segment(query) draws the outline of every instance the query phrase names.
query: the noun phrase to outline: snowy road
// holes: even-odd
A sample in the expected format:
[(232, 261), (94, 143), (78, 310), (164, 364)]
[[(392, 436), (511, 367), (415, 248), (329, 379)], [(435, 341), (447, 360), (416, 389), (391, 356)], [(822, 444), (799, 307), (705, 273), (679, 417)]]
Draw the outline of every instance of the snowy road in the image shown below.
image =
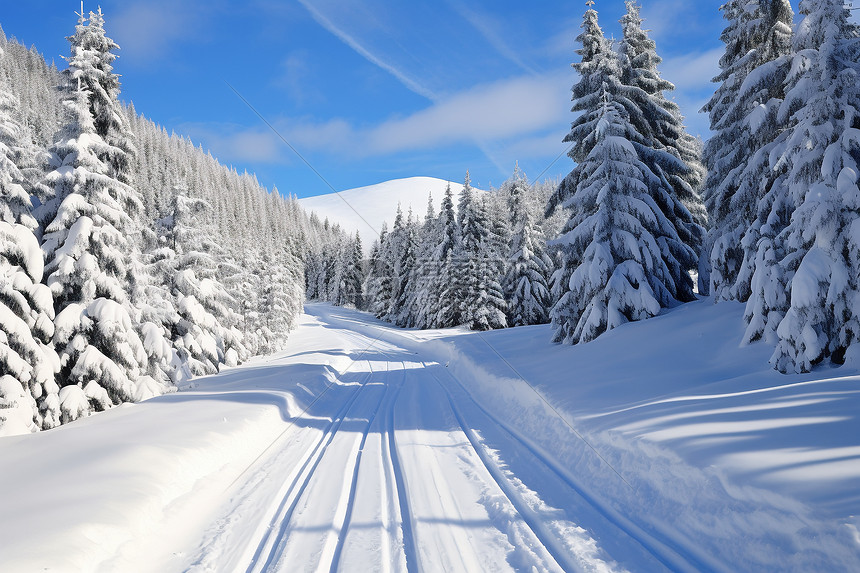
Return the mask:
[[(860, 566), (860, 523), (856, 511), (858, 377), (785, 379), (761, 389), (759, 373), (734, 378), (695, 359), (697, 375), (717, 380), (691, 397), (686, 364), (680, 361), (676, 375), (667, 359), (645, 367), (635, 352), (654, 354), (646, 339), (699, 348), (682, 311), (614, 335), (630, 338), (573, 348), (547, 346), (544, 326), (479, 335), (458, 330), (416, 332), (395, 329), (358, 312), (310, 304), (286, 351), (198, 381), (177, 393), (117, 408), (49, 432), (0, 439), (0, 571), (189, 572), (339, 571), (429, 572), (494, 571), (856, 571)], [(697, 438), (693, 452), (707, 463), (693, 465), (648, 435)], [(784, 480), (750, 483), (744, 473), (727, 474), (713, 463), (753, 459), (740, 469), (771, 469)], [(690, 310), (712, 318), (715, 333), (734, 320), (705, 305)], [(691, 432), (689, 420), (717, 422), (708, 436)], [(550, 406), (519, 375), (520, 370), (560, 406)], [(733, 361), (767, 362), (733, 347)], [(791, 473), (797, 455), (822, 458)], [(735, 439), (745, 426), (755, 429), (754, 440)], [(811, 434), (819, 449), (800, 449)], [(619, 344), (631, 353), (617, 358)], [(614, 359), (593, 360), (603, 352)]]
[(193, 571), (471, 571), (608, 571), (620, 569), (577, 520), (586, 519), (588, 528), (603, 530), (614, 545), (633, 547), (639, 569), (660, 570), (662, 560), (673, 560), (630, 536), (568, 482), (563, 472), (515, 432), (480, 409), (444, 366), (401, 347), (344, 328), (333, 335), (313, 337), (330, 343), (313, 351), (337, 353), (348, 347), (352, 363), (302, 415), (286, 423), (287, 427), (237, 479), (235, 491), (189, 569)]

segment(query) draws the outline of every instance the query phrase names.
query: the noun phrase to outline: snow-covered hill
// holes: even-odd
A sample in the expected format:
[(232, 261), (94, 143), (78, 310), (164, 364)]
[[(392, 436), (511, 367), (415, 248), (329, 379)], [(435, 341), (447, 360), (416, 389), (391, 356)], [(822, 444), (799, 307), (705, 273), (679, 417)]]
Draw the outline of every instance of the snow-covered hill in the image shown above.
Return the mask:
[[(299, 200), (300, 204), (309, 211), (313, 211), (322, 219), (327, 218), (334, 223), (338, 223), (348, 232), (360, 232), (366, 251), (378, 234), (384, 220), (391, 228), (399, 202), (405, 215), (411, 207), (415, 216), (423, 220), (427, 207), (428, 195), (432, 194), (434, 207), (438, 212), (448, 181), (430, 177), (412, 177), (393, 180), (377, 184)], [(462, 190), (463, 184), (450, 182), (455, 197)]]

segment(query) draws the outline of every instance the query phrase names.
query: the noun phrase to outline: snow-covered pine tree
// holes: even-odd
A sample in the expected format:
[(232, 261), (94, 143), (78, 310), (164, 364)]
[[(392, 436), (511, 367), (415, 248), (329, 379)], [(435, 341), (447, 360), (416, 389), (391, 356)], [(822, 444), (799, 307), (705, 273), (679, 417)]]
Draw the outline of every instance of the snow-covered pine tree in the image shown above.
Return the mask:
[[(59, 361), (50, 344), (53, 333), (53, 300), (49, 289), (41, 284), (44, 266), (43, 255), (34, 232), (37, 225), (30, 211), (30, 196), (23, 185), (27, 184), (14, 159), (20, 146), (21, 127), (13, 118), (14, 98), (4, 87), (0, 85), (0, 435), (23, 433), (56, 426), (60, 423), (58, 391), (55, 374), (59, 367)], [(0, 59), (6, 56), (0, 48)]]
[(370, 311), (378, 318), (384, 318), (389, 310), (393, 294), (393, 261), (390, 256), (390, 250), (388, 246), (390, 242), (387, 224), (383, 222), (378, 241), (374, 243), (374, 248), (371, 253), (371, 270), (368, 280), (368, 298), (370, 302)]
[(340, 276), (340, 284), (339, 286), (340, 300), (334, 303), (342, 306), (349, 305), (361, 310), (364, 306), (362, 287), (364, 280), (364, 274), (362, 270), (363, 251), (360, 237), (357, 232), (354, 237), (349, 240), (345, 246), (343, 253), (345, 259), (343, 271)]
[(252, 353), (266, 355), (281, 351), (286, 347), (287, 337), (297, 318), (297, 313), (293, 303), (296, 298), (293, 285), (294, 280), (290, 272), (290, 255), (287, 248), (269, 246), (262, 249), (257, 301), (257, 320), (259, 332), (259, 339)]
[[(130, 246), (126, 237), (134, 223), (128, 213), (136, 213), (140, 206), (134, 190), (111, 176), (111, 170), (99, 157), (111, 153), (107, 143), (96, 134), (86, 92), (71, 85), (66, 101), (69, 112), (68, 123), (52, 148), (51, 170), (46, 181), (53, 186), (55, 195), (39, 212), (44, 228), (42, 248), (46, 256), (47, 283), (54, 295), (56, 312), (54, 342), (61, 359), (62, 387), (59, 394), (63, 421), (73, 420), (91, 411), (104, 409), (122, 402), (143, 399), (165, 390), (163, 384), (144, 374), (148, 369), (148, 358), (132, 318), (135, 314), (127, 295)], [(89, 69), (89, 51), (77, 50), (69, 65), (77, 69)]]
[(714, 79), (721, 84), (703, 111), (709, 112), (714, 136), (705, 144), (705, 160), (709, 168), (705, 191), (712, 224), (702, 256), (707, 259), (710, 273), (710, 291), (716, 301), (733, 299), (746, 301), (749, 297), (760, 229), (765, 222), (756, 219), (758, 204), (772, 187), (777, 174), (770, 166), (770, 154), (783, 127), (776, 114), (784, 97), (784, 84), (791, 62), (791, 29), (793, 13), (788, 0), (745, 0), (728, 2), (721, 8), (729, 24), (721, 35), (726, 48), (720, 63), (722, 72)]
[[(640, 149), (639, 154), (652, 172), (665, 178), (682, 204), (693, 217), (689, 219), (684, 212), (665, 212), (666, 217), (675, 219), (681, 239), (698, 253), (701, 248), (708, 219), (700, 193), (706, 171), (701, 162), (701, 146), (698, 139), (690, 135), (683, 125), (684, 119), (677, 104), (667, 98), (665, 94), (674, 90), (674, 85), (661, 77), (658, 68), (662, 60), (657, 53), (655, 43), (643, 29), (639, 3), (635, 0), (626, 0), (626, 13), (621, 20), (623, 36), (619, 46), (622, 90), (627, 99), (623, 102), (633, 125), (644, 138), (642, 143), (646, 149)], [(651, 153), (649, 148), (657, 149), (657, 153)]]
[(508, 270), (505, 280), (504, 289), (511, 326), (542, 324), (548, 321), (548, 314), (551, 302), (547, 281), (552, 263), (546, 252), (546, 241), (539, 223), (533, 216), (528, 201), (530, 187), (524, 174), (517, 165), (511, 179), (506, 183), (512, 232), (508, 257)]
[(216, 265), (212, 252), (218, 247), (211, 240), (212, 233), (207, 231), (203, 218), (212, 208), (205, 200), (188, 196), (188, 191), (184, 184), (174, 185), (173, 203), (165, 221), (164, 235), (167, 243), (175, 253), (174, 266), (170, 269), (169, 286), (179, 318), (173, 328), (171, 338), (180, 358), (194, 375), (212, 374), (218, 371), (220, 364), (226, 362), (227, 340), (231, 324), (223, 324), (229, 314), (226, 304), (228, 296), (223, 287), (214, 277)]
[(467, 173), (463, 189), (460, 195), (458, 210), (462, 240), (462, 244), (454, 271), (456, 288), (453, 292), (454, 301), (459, 305), (459, 322), (477, 330), (486, 330), (506, 327), (505, 302), (500, 283), (503, 274), (498, 261), (503, 258), (496, 251), (492, 226), (485, 202), (481, 197), (477, 197), (471, 187), (469, 174)]
[(417, 229), (414, 279), (411, 283), (412, 287), (409, 304), (413, 310), (412, 326), (423, 329), (435, 327), (435, 315), (439, 305), (437, 278), (438, 262), (434, 260), (434, 253), (441, 238), (441, 228), (434, 208), (432, 196), (430, 194), (423, 224)]
[[(443, 297), (454, 310), (455, 324), (471, 324), (473, 308), (470, 304), (470, 292), (474, 294), (477, 287), (477, 259), (469, 256), (479, 250), (479, 244), (482, 238), (474, 227), (477, 209), (475, 203), (475, 194), (470, 181), (470, 174), (467, 170), (463, 187), (458, 195), (457, 216), (457, 225), (459, 241), (450, 252), (452, 263), (450, 267), (451, 279), (447, 287), (443, 293)], [(482, 225), (481, 231), (485, 230)]]
[[(87, 67), (71, 66), (68, 72), (73, 83), (80, 79), (82, 88), (88, 93), (90, 111), (92, 115), (96, 133), (109, 144), (99, 157), (112, 168), (111, 175), (124, 183), (130, 183), (130, 166), (136, 153), (133, 139), (127, 119), (118, 101), (120, 89), (119, 77), (113, 73), (113, 64), (117, 57), (113, 52), (119, 49), (118, 45), (105, 34), (104, 19), (100, 6), (97, 12), (90, 12), (88, 20), (81, 14), (73, 36), (68, 37), (73, 49), (73, 57), (78, 57), (79, 62)], [(80, 57), (84, 52), (88, 53), (86, 57)]]
[(461, 260), (462, 240), (462, 234), (453, 202), (453, 191), (448, 183), (441, 205), (439, 219), (440, 237), (432, 258), (436, 266), (435, 275), (435, 284), (431, 286), (430, 297), (435, 297), (439, 301), (437, 317), (434, 322), (437, 328), (454, 326), (460, 323), (460, 318), (458, 300), (455, 295), (457, 291), (456, 274), (456, 265)]
[(501, 219), (494, 220), (491, 216), (487, 198), (478, 198), (476, 222), (485, 221), (486, 231), (480, 243), (479, 251), (476, 255), (477, 259), (476, 291), (468, 294), (474, 301), (470, 328), (476, 330), (487, 330), (507, 327), (507, 305), (501, 283), (505, 275), (506, 259), (501, 248), (508, 243), (505, 239), (506, 227)]
[[(403, 216), (401, 205), (398, 204), (392, 229), (383, 245), (382, 254), (390, 273), (390, 295), (387, 301), (387, 308), (381, 318), (392, 323), (396, 323), (400, 312), (400, 305), (404, 300), (404, 294), (408, 279), (409, 270), (408, 266), (414, 262), (412, 251), (413, 247), (409, 239), (411, 221)], [(411, 218), (411, 210), (408, 217)]]
[(780, 237), (786, 244), (786, 255), (781, 262), (786, 283), (771, 288), (790, 289), (789, 306), (777, 329), (779, 343), (770, 361), (780, 372), (808, 372), (814, 364), (829, 356), (840, 360), (847, 346), (857, 341), (860, 330), (859, 281), (860, 257), (860, 189), (857, 184), (860, 165), (860, 42), (842, 0), (802, 0), (799, 7), (804, 19), (797, 26), (794, 41), (795, 56), (780, 114), (792, 121), (780, 159), (787, 166), (786, 189), (792, 203), (797, 205), (789, 226)]
[(150, 355), (150, 361), (177, 385), (191, 377), (191, 372), (181, 360), (172, 343), (172, 335), (180, 318), (176, 310), (172, 291), (176, 268), (176, 253), (170, 237), (173, 217), (169, 216), (156, 220), (153, 230), (144, 229), (149, 242), (143, 252), (141, 263), (145, 280), (138, 283), (138, 300), (134, 303), (141, 310), (142, 329), (144, 345)]
[(673, 228), (650, 196), (647, 180), (654, 177), (638, 156), (631, 142), (634, 128), (627, 120), (623, 106), (611, 101), (607, 93), (602, 108), (587, 115), (593, 133), (586, 136), (594, 143), (588, 156), (577, 166), (580, 182), (574, 195), (567, 204), (574, 214), (560, 239), (568, 252), (569, 260), (577, 261), (570, 278), (569, 289), (551, 312), (556, 329), (555, 340), (574, 344), (592, 340), (604, 332), (628, 322), (657, 316), (662, 307), (675, 304), (672, 270), (661, 255), (660, 240), (678, 241)]
[[(717, 241), (722, 237), (729, 217), (730, 200), (736, 189), (737, 172), (743, 169), (746, 155), (743, 149), (746, 140), (742, 138), (744, 128), (740, 117), (730, 117), (730, 111), (741, 111), (735, 106), (741, 85), (748, 71), (744, 69), (752, 48), (753, 39), (750, 30), (750, 17), (754, 15), (747, 10), (747, 6), (758, 8), (756, 4), (747, 0), (729, 0), (719, 8), (727, 25), (721, 35), (721, 40), (726, 46), (719, 62), (721, 72), (711, 81), (721, 84), (700, 112), (709, 113), (712, 136), (705, 142), (703, 156), (707, 172), (703, 194), (706, 208), (711, 220), (712, 226), (703, 248), (700, 276), (704, 294), (715, 293), (717, 299), (726, 298), (725, 289), (737, 274), (743, 254), (738, 240), (732, 245), (726, 244), (714, 268), (711, 261), (711, 254)], [(713, 279), (711, 273), (718, 273)]]
[(678, 236), (678, 220), (669, 217), (680, 213), (682, 225), (692, 218), (665, 178), (651, 171), (641, 154), (651, 159), (655, 150), (641, 144), (644, 138), (630, 121), (620, 80), (621, 71), (617, 57), (599, 26), (597, 12), (590, 8), (584, 15), (583, 31), (577, 39), (583, 47), (577, 51), (582, 60), (574, 65), (581, 78), (572, 88), (574, 112), (582, 112), (574, 121), (565, 141), (574, 143), (569, 156), (578, 164), (559, 186), (548, 202), (548, 216), (560, 207), (570, 209), (570, 217), (560, 237), (554, 241), (564, 252), (561, 276), (569, 276), (559, 300), (551, 311), (555, 342), (569, 343), (588, 342), (603, 332), (626, 322), (656, 315), (662, 308), (693, 299), (692, 282), (687, 271), (697, 258), (694, 249)]
[(413, 293), (418, 281), (416, 274), (416, 253), (418, 237), (418, 226), (413, 217), (412, 210), (410, 206), (402, 233), (401, 245), (398, 250), (395, 268), (397, 279), (398, 290), (395, 296), (394, 307), (395, 313), (392, 320), (397, 326), (406, 327), (414, 325), (414, 309), (411, 304), (414, 299)]

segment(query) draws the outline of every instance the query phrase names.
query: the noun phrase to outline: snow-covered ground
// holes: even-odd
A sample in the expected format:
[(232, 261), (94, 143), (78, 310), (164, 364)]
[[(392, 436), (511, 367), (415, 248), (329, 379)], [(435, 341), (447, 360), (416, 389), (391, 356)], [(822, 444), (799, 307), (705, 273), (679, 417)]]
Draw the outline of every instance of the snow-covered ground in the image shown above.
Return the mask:
[(310, 304), (287, 352), (195, 381), (194, 388), (114, 410), (45, 433), (0, 439), (0, 571), (293, 571), (297, 570), (390, 571), (661, 571), (860, 571), (860, 445), (860, 381), (856, 364), (803, 376), (782, 376), (768, 369), (766, 346), (739, 347), (742, 306), (700, 301), (645, 322), (626, 325), (585, 346), (550, 346), (548, 327), (531, 327), (478, 334), (461, 330), (401, 331), (350, 310)]
[[(448, 181), (430, 177), (412, 177), (383, 182), (379, 184), (347, 190), (335, 193), (300, 199), (299, 202), (306, 210), (315, 212), (321, 219), (327, 218), (332, 222), (340, 224), (343, 229), (350, 233), (359, 232), (367, 250), (380, 231), (383, 220), (391, 229), (396, 215), (396, 207), (399, 203), (405, 217), (411, 206), (414, 216), (422, 222), (427, 209), (428, 196), (432, 195), (435, 211), (438, 212)], [(457, 197), (463, 187), (463, 183), (450, 182), (456, 206)]]

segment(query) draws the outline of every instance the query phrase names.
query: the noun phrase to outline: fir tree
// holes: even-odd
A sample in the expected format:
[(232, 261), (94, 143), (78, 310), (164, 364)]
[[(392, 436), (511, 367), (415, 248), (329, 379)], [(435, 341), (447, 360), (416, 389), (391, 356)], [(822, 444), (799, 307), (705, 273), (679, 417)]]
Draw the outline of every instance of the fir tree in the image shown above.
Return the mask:
[(518, 165), (508, 183), (508, 206), (513, 230), (508, 257), (508, 272), (505, 278), (505, 293), (507, 302), (509, 321), (512, 326), (540, 324), (548, 322), (548, 313), (551, 301), (547, 281), (552, 262), (546, 253), (545, 239), (540, 225), (534, 218), (528, 203), (529, 184)]
[(781, 372), (808, 372), (813, 365), (827, 356), (839, 357), (860, 333), (857, 305), (860, 235), (860, 191), (857, 184), (860, 154), (860, 52), (854, 26), (849, 23), (849, 13), (841, 0), (803, 0), (800, 4), (801, 21), (794, 37), (795, 55), (788, 81), (787, 94), (779, 113), (793, 121), (780, 159), (787, 167), (785, 186), (790, 200), (796, 207), (788, 227), (780, 237), (786, 244), (786, 255), (781, 262), (785, 284), (772, 286), (791, 289), (789, 304), (777, 330), (779, 343), (770, 362)]
[[(24, 186), (26, 181), (14, 160), (21, 136), (21, 128), (13, 118), (14, 103), (12, 95), (4, 89), (0, 89), (0, 435), (53, 427), (59, 424), (58, 387), (54, 378), (59, 361), (49, 344), (53, 333), (54, 308), (50, 290), (41, 283), (44, 265), (43, 256), (34, 233), (36, 222), (30, 213), (30, 197)], [(0, 50), (0, 58), (5, 57)]]
[(658, 67), (662, 60), (657, 54), (655, 42), (649, 38), (642, 26), (638, 3), (634, 0), (626, 0), (626, 14), (621, 20), (623, 35), (620, 45), (622, 90), (628, 102), (625, 106), (635, 128), (643, 137), (646, 145), (663, 153), (645, 154), (640, 149), (640, 154), (654, 173), (665, 177), (683, 206), (689, 211), (691, 218), (682, 213), (666, 213), (668, 217), (680, 218), (677, 224), (682, 239), (698, 252), (701, 247), (707, 222), (707, 214), (699, 192), (706, 172), (701, 162), (701, 150), (698, 140), (686, 132), (679, 106), (666, 97), (665, 93), (674, 91), (674, 85), (660, 76)]
[(340, 281), (339, 291), (341, 295), (341, 301), (337, 304), (344, 305), (351, 305), (358, 309), (362, 309), (364, 306), (362, 287), (364, 280), (363, 272), (361, 267), (363, 256), (361, 241), (359, 234), (357, 232), (354, 239), (347, 242), (343, 252), (346, 259)]
[(559, 207), (570, 209), (570, 216), (561, 236), (554, 242), (562, 248), (564, 268), (558, 274), (568, 279), (562, 285), (561, 297), (551, 312), (555, 341), (569, 343), (587, 342), (607, 330), (626, 322), (656, 315), (662, 308), (693, 299), (692, 282), (687, 271), (696, 259), (696, 252), (677, 230), (686, 228), (692, 218), (659, 168), (656, 174), (651, 168), (660, 151), (646, 145), (647, 138), (637, 130), (628, 111), (629, 101), (621, 84), (619, 63), (597, 22), (597, 13), (591, 9), (585, 13), (578, 53), (583, 59), (573, 67), (580, 73), (580, 79), (573, 87), (573, 111), (582, 113), (574, 122), (565, 141), (574, 143), (569, 156), (578, 164), (549, 199), (547, 213), (551, 214)]
[(459, 322), (477, 330), (485, 330), (506, 327), (505, 310), (506, 306), (499, 281), (502, 275), (498, 266), (499, 257), (495, 251), (491, 225), (485, 202), (474, 194), (470, 184), (469, 174), (467, 173), (458, 208), (458, 214), (462, 239), (462, 246), (459, 253), (458, 264), (454, 267), (456, 288), (453, 292), (454, 302), (459, 305)]
[(368, 297), (371, 302), (370, 311), (378, 318), (384, 318), (389, 311), (393, 295), (393, 279), (394, 269), (391, 255), (389, 234), (385, 223), (383, 223), (378, 242), (371, 254), (371, 277), (368, 289)]
[(439, 309), (435, 323), (438, 328), (450, 327), (460, 323), (460, 312), (457, 295), (458, 287), (455, 276), (457, 263), (461, 260), (462, 238), (462, 233), (453, 204), (453, 194), (449, 183), (442, 201), (439, 217), (441, 236), (433, 256), (433, 260), (436, 264), (435, 285), (430, 297), (438, 293)]
[[(44, 229), (42, 247), (46, 255), (47, 284), (55, 296), (56, 324), (54, 343), (61, 357), (63, 387), (59, 393), (64, 421), (74, 419), (89, 411), (103, 409), (119, 403), (148, 397), (159, 391), (158, 383), (143, 374), (148, 370), (147, 356), (132, 319), (134, 312), (127, 297), (129, 254), (127, 231), (133, 227), (129, 213), (134, 213), (141, 207), (133, 189), (110, 176), (110, 170), (99, 157), (111, 148), (95, 131), (84, 90), (71, 91), (66, 101), (70, 115), (65, 131), (51, 149), (53, 157), (47, 181), (54, 187), (55, 195), (41, 212)], [(85, 62), (74, 61), (76, 65), (86, 66)]]
[(231, 324), (223, 324), (228, 317), (227, 294), (213, 275), (216, 265), (212, 252), (216, 249), (204, 225), (203, 218), (212, 208), (205, 200), (188, 197), (186, 188), (181, 184), (174, 187), (173, 205), (166, 221), (165, 236), (175, 255), (175, 262), (169, 278), (170, 289), (178, 315), (178, 320), (172, 330), (173, 344), (182, 360), (195, 375), (211, 374), (217, 372), (220, 364), (226, 362), (227, 340)]
[(88, 101), (90, 112), (93, 117), (95, 131), (109, 146), (101, 152), (100, 158), (111, 167), (112, 175), (124, 183), (130, 183), (129, 168), (136, 152), (127, 120), (118, 102), (120, 84), (118, 76), (113, 73), (113, 64), (117, 57), (113, 52), (119, 49), (118, 45), (106, 35), (104, 27), (104, 18), (100, 7), (97, 12), (90, 12), (88, 20), (81, 14), (73, 36), (67, 38), (72, 46), (72, 56), (68, 59), (70, 64), (68, 74), (72, 83), (80, 82), (80, 87), (88, 93)]
[(784, 94), (784, 82), (790, 66), (792, 9), (786, 0), (756, 0), (741, 2), (729, 2), (721, 8), (729, 24), (721, 36), (726, 48), (720, 63), (723, 71), (714, 79), (721, 84), (703, 111), (710, 112), (711, 127), (715, 134), (705, 145), (705, 157), (709, 170), (705, 192), (712, 223), (703, 257), (707, 259), (710, 275), (710, 291), (717, 301), (734, 299), (747, 301), (751, 290), (751, 279), (762, 222), (756, 220), (758, 204), (774, 184), (776, 173), (770, 166), (770, 153), (783, 126), (778, 120), (777, 113)]
[(395, 267), (397, 289), (394, 300), (392, 322), (401, 327), (411, 326), (414, 322), (414, 310), (412, 306), (413, 294), (417, 281), (416, 272), (416, 253), (418, 234), (417, 225), (413, 219), (412, 211), (410, 207), (404, 227), (401, 232), (402, 236), (397, 252), (397, 257)]

